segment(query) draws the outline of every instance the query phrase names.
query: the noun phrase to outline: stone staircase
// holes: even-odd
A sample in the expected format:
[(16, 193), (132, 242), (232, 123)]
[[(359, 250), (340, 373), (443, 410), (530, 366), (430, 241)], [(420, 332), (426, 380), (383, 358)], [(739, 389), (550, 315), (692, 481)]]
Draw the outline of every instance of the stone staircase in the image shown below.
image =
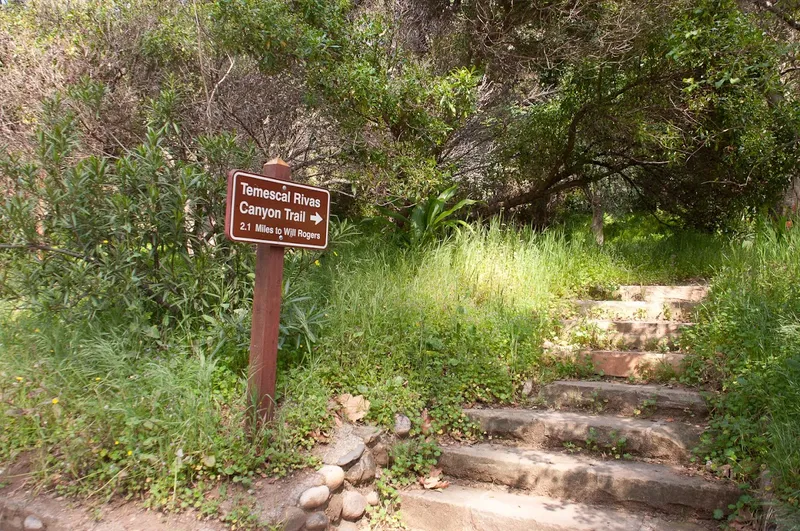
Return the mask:
[[(566, 344), (546, 344), (547, 349), (553, 354), (590, 362), (596, 373), (606, 376), (623, 377), (638, 377), (663, 371), (678, 370), (684, 357), (677, 349), (679, 336), (682, 330), (692, 326), (691, 320), (695, 307), (707, 294), (705, 286), (622, 286), (613, 294), (621, 300), (594, 301), (582, 300), (572, 302), (564, 313), (562, 338), (566, 340)], [(584, 343), (583, 348), (575, 344)]]
[(698, 443), (708, 411), (704, 399), (696, 391), (633, 383), (641, 376), (662, 369), (675, 372), (684, 355), (671, 349), (680, 330), (688, 326), (694, 305), (707, 294), (702, 286), (621, 287), (615, 301), (574, 301), (562, 329), (568, 335), (587, 329), (599, 333), (583, 349), (572, 349), (550, 344), (552, 355), (570, 357), (602, 376), (614, 378), (554, 382), (544, 387), (528, 408), (468, 409), (464, 412), (486, 432), (487, 441), (472, 445), (444, 445), (439, 465), (452, 484), (444, 490), (409, 490), (401, 493), (402, 515), (409, 529), (423, 531), (503, 531), (632, 530), (651, 531), (716, 529), (713, 514), (718, 509), (728, 513), (728, 505), (736, 502), (741, 494), (735, 484), (709, 477), (689, 463), (691, 450)]

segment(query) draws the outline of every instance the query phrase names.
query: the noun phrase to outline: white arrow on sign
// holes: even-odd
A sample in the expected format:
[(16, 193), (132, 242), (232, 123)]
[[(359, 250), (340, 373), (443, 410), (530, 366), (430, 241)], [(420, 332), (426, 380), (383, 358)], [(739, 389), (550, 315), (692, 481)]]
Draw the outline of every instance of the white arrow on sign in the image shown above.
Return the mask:
[(315, 213), (309, 218), (316, 223), (314, 224), (317, 225), (323, 220), (319, 213)]

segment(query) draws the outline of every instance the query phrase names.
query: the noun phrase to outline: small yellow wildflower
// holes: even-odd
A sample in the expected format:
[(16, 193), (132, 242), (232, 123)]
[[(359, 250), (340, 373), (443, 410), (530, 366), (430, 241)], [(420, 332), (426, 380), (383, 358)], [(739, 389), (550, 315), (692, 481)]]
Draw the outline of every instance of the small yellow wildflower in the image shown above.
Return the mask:
[(59, 399), (58, 398), (54, 398), (50, 401), (53, 402), (51, 403), (55, 405), (59, 403)]
[(23, 381), (25, 379), (22, 377), (18, 376), (17, 375), (16, 380), (19, 382)]
[(114, 444), (117, 445), (119, 445), (119, 441), (117, 440), (115, 440)]
[(317, 266), (320, 266), (321, 265), (319, 260), (315, 260), (314, 264)]
[(333, 251), (334, 256), (338, 256), (338, 253), (335, 251)]
[(101, 379), (100, 377), (96, 377), (95, 380), (96, 381), (100, 381)]
[(39, 333), (40, 331), (39, 327), (38, 329), (37, 327), (34, 331), (35, 333)]
[(102, 243), (104, 244), (108, 244), (108, 240), (103, 240)]
[(133, 452), (131, 451), (133, 450), (128, 450), (127, 453), (128, 456), (131, 456)]

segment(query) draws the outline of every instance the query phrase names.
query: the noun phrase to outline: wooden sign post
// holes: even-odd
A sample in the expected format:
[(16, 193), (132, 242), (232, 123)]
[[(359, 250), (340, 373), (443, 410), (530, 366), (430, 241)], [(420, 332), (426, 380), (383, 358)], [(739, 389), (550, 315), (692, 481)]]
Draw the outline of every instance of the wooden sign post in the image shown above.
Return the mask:
[(264, 165), (262, 176), (238, 170), (229, 171), (225, 226), (226, 236), (231, 240), (257, 244), (249, 364), (248, 391), (260, 422), (273, 419), (276, 380), (284, 251), (286, 246), (322, 249), (327, 248), (330, 196), (327, 190), (291, 182), (291, 173), (288, 164), (279, 159), (274, 159)]

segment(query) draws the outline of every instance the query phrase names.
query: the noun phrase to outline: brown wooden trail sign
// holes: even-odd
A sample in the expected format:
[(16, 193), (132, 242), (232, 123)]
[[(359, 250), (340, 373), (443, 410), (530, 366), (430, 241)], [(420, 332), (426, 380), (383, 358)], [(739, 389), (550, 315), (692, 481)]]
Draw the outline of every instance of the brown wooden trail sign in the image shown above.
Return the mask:
[(323, 249), (327, 247), (330, 197), (328, 190), (290, 182), (291, 174), (288, 164), (278, 158), (264, 164), (263, 175), (237, 170), (229, 171), (225, 225), (225, 234), (230, 240), (257, 244), (249, 366), (248, 391), (257, 409), (258, 421), (271, 420), (273, 416), (276, 378), (284, 252), (284, 246)]
[(330, 195), (328, 191), (320, 188), (293, 183), (281, 179), (236, 170), (229, 172), (225, 229), (227, 237), (235, 241), (317, 249), (327, 248)]

